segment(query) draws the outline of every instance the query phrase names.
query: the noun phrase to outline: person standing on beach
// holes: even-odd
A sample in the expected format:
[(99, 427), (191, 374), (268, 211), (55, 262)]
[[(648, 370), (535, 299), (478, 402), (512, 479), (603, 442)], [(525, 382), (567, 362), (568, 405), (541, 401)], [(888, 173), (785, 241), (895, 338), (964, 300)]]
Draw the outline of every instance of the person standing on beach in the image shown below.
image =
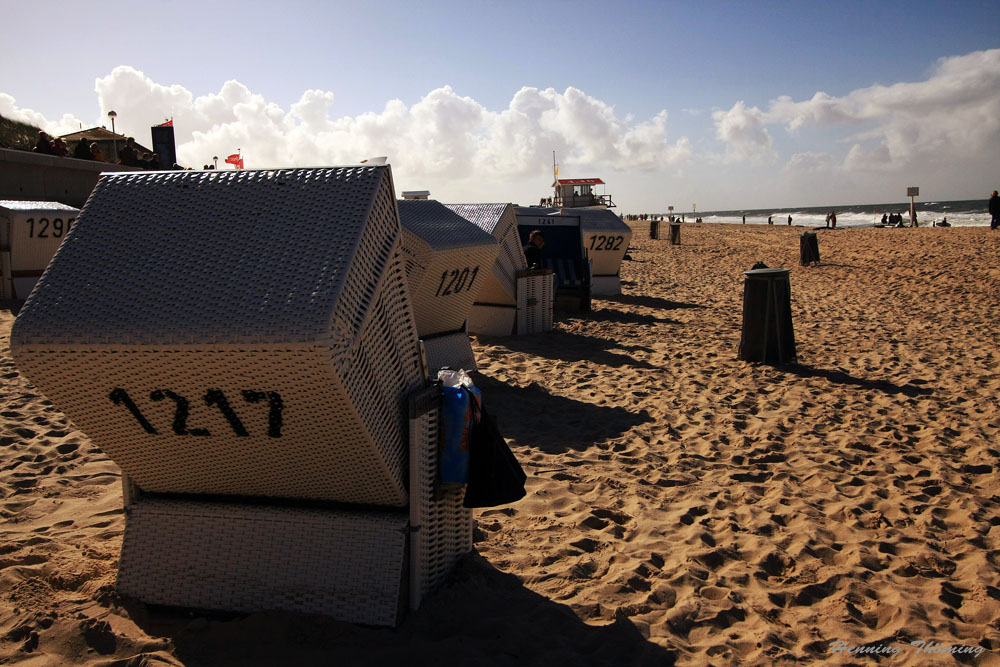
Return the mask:
[(787, 220), (787, 225), (790, 226), (792, 225), (792, 221), (793, 219), (791, 215), (788, 215)]
[(744, 214), (742, 217), (742, 224), (746, 225), (746, 217)]
[(830, 226), (831, 230), (836, 228), (837, 219), (835, 211), (832, 211), (830, 215)]
[(768, 218), (768, 223), (769, 225), (773, 225), (773, 220), (772, 216), (769, 215)]
[(996, 230), (1000, 225), (1000, 197), (997, 190), (994, 190), (988, 204), (988, 209), (991, 216), (991, 224), (990, 226), (991, 230)]
[(544, 233), (540, 230), (535, 229), (529, 233), (529, 240), (527, 244), (523, 246), (524, 255), (529, 269), (540, 268), (542, 263), (541, 251), (545, 244), (545, 240)]

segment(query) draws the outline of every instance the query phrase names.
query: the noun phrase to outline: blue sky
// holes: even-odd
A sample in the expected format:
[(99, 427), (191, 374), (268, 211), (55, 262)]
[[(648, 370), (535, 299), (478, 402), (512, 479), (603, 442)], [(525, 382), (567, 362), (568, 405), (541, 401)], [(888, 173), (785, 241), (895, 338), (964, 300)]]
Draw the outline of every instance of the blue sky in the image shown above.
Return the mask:
[(138, 2), (96, 3), (1, 0), (9, 23), (0, 47), (0, 114), (38, 123), (57, 134), (106, 122), (107, 109), (118, 111), (117, 129), (149, 144), (149, 124), (173, 116), (181, 162), (192, 167), (241, 148), (249, 167), (335, 164), (388, 154), (398, 189), (428, 189), (441, 200), (508, 200), (531, 204), (549, 192), (552, 150), (556, 150), (562, 176), (601, 176), (624, 212), (656, 211), (697, 202), (699, 210), (836, 204), (900, 200), (909, 183), (936, 199), (977, 198), (998, 186), (1000, 129), (1000, 6), (995, 2), (491, 2)]

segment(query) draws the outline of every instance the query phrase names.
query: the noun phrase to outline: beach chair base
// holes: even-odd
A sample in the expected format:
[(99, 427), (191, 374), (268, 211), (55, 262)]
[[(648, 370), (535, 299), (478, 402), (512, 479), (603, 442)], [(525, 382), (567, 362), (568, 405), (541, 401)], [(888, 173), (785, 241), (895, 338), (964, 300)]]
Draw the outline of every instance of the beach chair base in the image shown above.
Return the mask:
[(418, 609), (423, 598), (443, 583), (459, 559), (472, 549), (472, 511), (462, 506), (464, 489), (435, 492), (436, 483), (440, 388), (433, 386), (412, 394), (409, 403), (410, 466), (409, 510), (313, 507), (273, 503), (227, 502), (222, 499), (144, 494), (123, 474), (126, 525), (118, 575), (118, 592), (150, 604), (247, 613), (279, 611), (319, 614), (352, 623), (395, 626), (408, 610)]
[(551, 330), (553, 319), (553, 292), (554, 288), (553, 271), (549, 269), (535, 269), (518, 272), (517, 281), (517, 331), (518, 335), (537, 333)]
[(402, 598), (408, 515), (404, 512), (356, 512), (245, 504), (218, 503), (143, 497), (128, 507), (127, 527), (124, 538), (118, 580), (119, 593), (153, 604), (250, 613), (277, 610), (326, 615), (345, 621), (375, 625), (395, 625), (406, 600)]
[(472, 333), (493, 336), (508, 336), (514, 334), (517, 316), (517, 306), (513, 304), (507, 305), (477, 304), (473, 305), (468, 318), (468, 330)]
[(553, 304), (554, 310), (564, 312), (576, 312), (589, 311), (591, 308), (591, 286), (564, 286), (559, 287), (556, 291)]
[(591, 280), (591, 290), (593, 295), (604, 296), (615, 296), (621, 294), (621, 285), (619, 276), (593, 276)]

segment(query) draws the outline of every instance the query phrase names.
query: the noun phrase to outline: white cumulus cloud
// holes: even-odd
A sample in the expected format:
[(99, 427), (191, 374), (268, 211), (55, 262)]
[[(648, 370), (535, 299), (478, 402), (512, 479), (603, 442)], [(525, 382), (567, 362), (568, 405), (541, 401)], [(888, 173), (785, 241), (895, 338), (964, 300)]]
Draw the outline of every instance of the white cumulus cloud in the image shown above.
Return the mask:
[(783, 123), (793, 132), (812, 126), (858, 128), (857, 133), (846, 139), (852, 144), (842, 166), (849, 169), (866, 168), (884, 169), (888, 165), (906, 169), (925, 160), (948, 161), (980, 158), (997, 148), (1000, 133), (1000, 48), (941, 59), (930, 76), (923, 81), (878, 85), (855, 90), (840, 98), (817, 92), (811, 99), (797, 102), (788, 97), (781, 97), (773, 101), (763, 117), (766, 124)]
[(726, 152), (722, 159), (727, 162), (735, 162), (748, 161), (756, 163), (774, 158), (773, 141), (767, 129), (764, 114), (756, 107), (747, 107), (743, 101), (737, 101), (729, 111), (718, 110), (713, 112), (712, 117), (715, 124), (715, 137), (726, 144)]
[[(352, 163), (377, 155), (388, 155), (398, 186), (430, 188), (438, 196), (472, 197), (477, 183), (491, 185), (494, 192), (505, 189), (495, 184), (531, 183), (532, 198), (545, 194), (545, 178), (555, 150), (563, 173), (614, 170), (656, 171), (691, 160), (693, 150), (688, 138), (668, 139), (668, 113), (664, 110), (644, 121), (618, 115), (612, 106), (571, 86), (564, 91), (524, 87), (516, 93), (505, 110), (494, 111), (446, 86), (434, 89), (410, 106), (399, 100), (388, 100), (382, 109), (351, 116), (337, 116), (334, 92), (317, 89), (307, 90), (286, 110), (238, 81), (226, 81), (217, 93), (196, 96), (184, 86), (160, 84), (133, 67), (121, 66), (95, 81), (100, 113), (95, 124), (107, 124), (106, 113), (114, 108), (118, 116), (116, 130), (149, 144), (148, 127), (173, 117), (179, 163), (196, 168), (241, 149), (248, 167), (310, 166)], [(31, 110), (18, 108), (14, 99), (0, 93), (0, 114), (36, 124), (56, 134), (78, 130), (78, 119), (51, 122)]]

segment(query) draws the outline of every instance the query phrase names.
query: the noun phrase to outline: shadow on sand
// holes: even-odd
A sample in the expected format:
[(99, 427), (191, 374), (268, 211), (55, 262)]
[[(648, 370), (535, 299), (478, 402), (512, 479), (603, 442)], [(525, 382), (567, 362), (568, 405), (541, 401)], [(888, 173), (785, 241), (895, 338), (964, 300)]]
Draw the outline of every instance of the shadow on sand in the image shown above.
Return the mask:
[(620, 295), (598, 296), (592, 297), (596, 300), (601, 300), (630, 305), (666, 310), (693, 308), (706, 308), (702, 305), (677, 302), (657, 297), (627, 294), (618, 294)]
[(658, 317), (654, 315), (622, 311), (614, 308), (602, 308), (581, 313), (562, 317), (558, 319), (579, 319), (596, 322), (614, 322), (624, 324), (652, 325), (657, 324), (683, 324), (675, 319)]
[(842, 371), (828, 369), (816, 368), (799, 364), (767, 364), (778, 370), (804, 378), (822, 378), (832, 383), (855, 386), (861, 389), (873, 390), (894, 395), (902, 394), (908, 397), (928, 396), (934, 393), (933, 389), (924, 385), (930, 384), (928, 380), (914, 379), (903, 385), (898, 384), (885, 380), (874, 380), (856, 377)]
[(173, 646), (172, 655), (189, 667), (288, 665), (324, 665), (379, 666), (396, 664), (417, 665), (629, 665), (657, 667), (676, 664), (677, 653), (646, 640), (628, 618), (620, 618), (609, 625), (591, 626), (580, 620), (569, 607), (552, 601), (525, 588), (515, 576), (500, 571), (475, 552), (461, 561), (445, 586), (425, 600), (420, 610), (409, 615), (398, 628), (378, 628), (354, 625), (321, 617), (276, 612), (245, 615), (208, 614), (174, 609), (151, 608), (134, 601), (125, 601), (130, 616), (149, 636), (167, 638)]
[[(527, 336), (496, 337), (482, 336), (478, 337), (483, 343), (502, 346), (513, 352), (520, 352), (549, 359), (571, 362), (587, 361), (615, 368), (630, 366), (637, 368), (656, 369), (660, 367), (627, 355), (610, 351), (610, 348), (640, 353), (651, 352), (651, 348), (640, 346), (632, 346), (601, 338), (555, 329), (551, 331)], [(591, 313), (583, 314), (579, 319), (587, 320)]]
[(476, 386), (481, 389), (485, 404), (493, 416), (497, 417), (498, 426), (503, 436), (513, 440), (515, 444), (552, 454), (561, 453), (570, 450), (583, 451), (599, 443), (620, 437), (634, 427), (654, 419), (645, 411), (634, 413), (622, 407), (602, 406), (552, 394), (536, 383), (523, 387), (514, 387), (477, 372), (473, 376)]

